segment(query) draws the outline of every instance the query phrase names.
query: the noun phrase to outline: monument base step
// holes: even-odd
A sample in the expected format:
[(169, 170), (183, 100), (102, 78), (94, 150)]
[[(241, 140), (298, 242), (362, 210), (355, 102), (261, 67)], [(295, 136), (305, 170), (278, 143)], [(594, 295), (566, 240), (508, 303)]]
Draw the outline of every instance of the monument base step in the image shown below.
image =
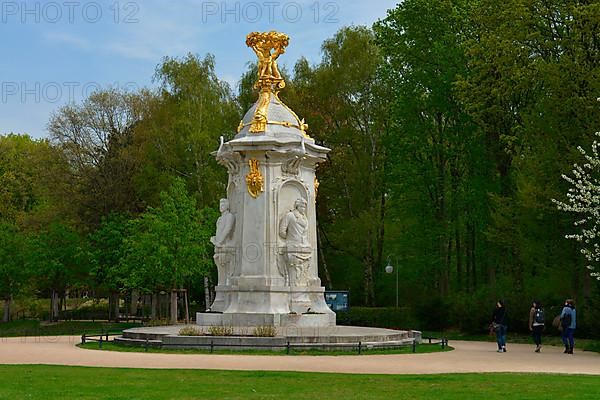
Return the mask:
[(196, 324), (202, 326), (271, 326), (284, 327), (327, 327), (336, 325), (336, 315), (332, 313), (296, 314), (292, 313), (288, 314), (252, 313), (202, 313), (200, 312), (196, 314)]

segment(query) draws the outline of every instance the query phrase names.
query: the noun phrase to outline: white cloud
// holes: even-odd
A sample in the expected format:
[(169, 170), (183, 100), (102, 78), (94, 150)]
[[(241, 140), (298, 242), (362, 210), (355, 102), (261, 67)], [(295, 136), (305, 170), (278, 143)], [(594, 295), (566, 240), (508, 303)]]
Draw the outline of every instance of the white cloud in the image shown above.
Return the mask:
[(57, 45), (69, 45), (69, 46), (84, 50), (90, 50), (92, 47), (91, 43), (86, 39), (80, 36), (64, 32), (43, 32), (43, 38), (47, 43)]

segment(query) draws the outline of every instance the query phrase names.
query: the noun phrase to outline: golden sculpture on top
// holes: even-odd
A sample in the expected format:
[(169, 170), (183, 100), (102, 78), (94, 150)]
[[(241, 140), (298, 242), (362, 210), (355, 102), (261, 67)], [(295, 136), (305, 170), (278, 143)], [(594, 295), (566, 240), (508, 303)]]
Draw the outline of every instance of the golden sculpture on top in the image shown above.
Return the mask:
[(285, 83), (279, 71), (276, 60), (279, 56), (285, 52), (285, 49), (289, 43), (289, 37), (285, 34), (278, 32), (273, 31), (264, 33), (254, 32), (247, 35), (246, 42), (247, 46), (253, 49), (259, 59), (258, 66), (258, 80), (255, 84), (255, 88), (262, 91), (275, 92), (285, 87)]
[[(292, 110), (281, 101), (278, 96), (279, 91), (285, 87), (285, 82), (278, 68), (277, 61), (278, 57), (285, 52), (285, 50), (289, 43), (289, 38), (286, 34), (274, 31), (269, 32), (253, 32), (247, 35), (246, 40), (247, 46), (253, 49), (258, 58), (257, 73), (258, 79), (254, 86), (259, 92), (258, 102), (251, 122), (245, 124), (242, 120), (237, 129), (238, 134), (245, 126), (250, 125), (249, 129), (250, 133), (259, 133), (265, 131), (267, 124), (272, 124), (298, 128), (306, 138), (310, 138), (306, 132), (308, 129), (308, 125), (296, 115), (294, 111)], [(286, 121), (269, 121), (267, 113), (272, 96), (276, 99), (274, 100), (289, 111), (297, 121), (297, 125)]]
[(253, 88), (260, 90), (258, 105), (251, 123), (250, 132), (253, 133), (263, 132), (266, 130), (267, 118), (267, 110), (271, 97), (271, 93), (276, 93), (286, 85), (279, 71), (276, 59), (285, 52), (285, 48), (289, 43), (289, 37), (282, 33), (272, 31), (263, 33), (253, 32), (247, 35), (246, 42), (247, 46), (253, 49), (258, 58), (258, 79)]

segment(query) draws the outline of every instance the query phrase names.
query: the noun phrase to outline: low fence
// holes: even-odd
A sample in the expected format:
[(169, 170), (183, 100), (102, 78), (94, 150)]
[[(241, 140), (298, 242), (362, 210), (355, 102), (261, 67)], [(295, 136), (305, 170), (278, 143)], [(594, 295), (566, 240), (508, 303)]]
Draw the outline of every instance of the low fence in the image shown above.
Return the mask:
[(82, 334), (81, 339), (81, 344), (85, 344), (89, 342), (96, 342), (99, 344), (99, 348), (103, 348), (103, 343), (108, 342), (110, 341), (108, 337), (115, 337), (120, 336), (123, 334), (121, 333), (113, 333), (103, 332), (99, 334), (85, 334), (87, 333)]
[[(335, 350), (350, 349), (360, 355), (371, 350), (397, 349), (410, 347), (413, 353), (416, 353), (418, 343), (416, 341), (401, 343), (371, 342), (341, 343), (293, 343), (288, 341), (284, 344), (278, 344), (274, 343), (270, 344), (228, 343), (217, 343), (213, 340), (207, 343), (195, 343), (192, 348), (203, 348), (208, 349), (211, 354), (220, 348), (228, 349), (239, 348), (242, 350), (255, 349), (283, 349), (288, 355), (292, 350), (299, 349), (308, 349)], [(114, 333), (103, 333), (99, 334), (83, 334), (81, 338), (81, 343), (97, 342), (101, 350), (103, 343), (114, 341), (114, 337), (120, 336), (122, 334)], [(139, 341), (137, 345), (144, 348), (146, 352), (151, 347), (163, 348), (162, 342), (146, 339)], [(432, 345), (439, 344), (444, 351), (448, 345), (448, 338), (442, 338), (424, 337), (423, 340)], [(168, 348), (171, 349), (178, 347), (176, 344), (169, 344)], [(189, 349), (190, 345), (183, 345), (179, 347)], [(133, 344), (128, 344), (124, 346), (130, 346)], [(112, 336), (113, 340), (109, 340)]]

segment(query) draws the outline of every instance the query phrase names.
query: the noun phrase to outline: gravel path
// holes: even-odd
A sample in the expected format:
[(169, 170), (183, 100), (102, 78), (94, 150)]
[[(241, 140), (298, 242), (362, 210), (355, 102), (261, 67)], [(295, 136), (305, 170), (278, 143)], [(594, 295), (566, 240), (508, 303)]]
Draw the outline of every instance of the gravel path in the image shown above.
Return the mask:
[(289, 371), (389, 374), (424, 374), (480, 372), (538, 372), (600, 375), (600, 354), (576, 351), (574, 355), (562, 355), (562, 348), (545, 346), (540, 354), (533, 353), (534, 345), (509, 344), (508, 353), (495, 353), (496, 343), (451, 341), (450, 345), (456, 350), (444, 353), (346, 356), (280, 356), (167, 354), (99, 351), (82, 349), (75, 346), (79, 343), (79, 337), (52, 337), (0, 338), (0, 364), (35, 364), (143, 368), (164, 368)]

